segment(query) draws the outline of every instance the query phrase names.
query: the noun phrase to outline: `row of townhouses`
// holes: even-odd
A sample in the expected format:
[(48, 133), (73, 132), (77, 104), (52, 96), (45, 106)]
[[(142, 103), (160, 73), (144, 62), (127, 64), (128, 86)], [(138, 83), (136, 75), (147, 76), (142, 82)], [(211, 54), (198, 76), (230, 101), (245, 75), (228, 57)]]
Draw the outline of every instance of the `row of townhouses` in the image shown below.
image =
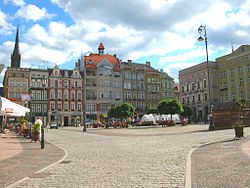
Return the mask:
[(56, 122), (63, 126), (79, 124), (82, 124), (86, 115), (87, 120), (94, 119), (99, 119), (101, 115), (106, 115), (110, 108), (118, 105), (124, 102), (132, 103), (136, 109), (137, 114), (143, 114), (149, 109), (156, 106), (158, 102), (162, 99), (176, 96), (174, 89), (174, 79), (161, 70), (157, 70), (150, 66), (150, 61), (143, 64), (135, 63), (130, 60), (123, 62), (114, 55), (104, 54), (105, 47), (101, 42), (98, 48), (98, 53), (87, 53), (76, 62), (73, 70), (66, 70), (62, 69), (58, 66), (48, 69), (21, 68), (21, 58), (19, 46), (19, 38), (17, 29), (15, 45), (14, 50), (11, 56), (11, 66), (7, 68), (4, 78), (4, 96), (9, 99), (21, 105), (30, 107), (32, 120), (33, 122), (36, 117), (44, 118), (46, 123)]
[(240, 99), (245, 99), (250, 102), (250, 45), (242, 45), (237, 49), (231, 53), (227, 55), (217, 58), (215, 62), (206, 62), (184, 69), (179, 72), (180, 98), (183, 104), (191, 108), (194, 114), (194, 120), (200, 121), (207, 119), (208, 114), (212, 112), (213, 108), (216, 104), (224, 102), (237, 101)]

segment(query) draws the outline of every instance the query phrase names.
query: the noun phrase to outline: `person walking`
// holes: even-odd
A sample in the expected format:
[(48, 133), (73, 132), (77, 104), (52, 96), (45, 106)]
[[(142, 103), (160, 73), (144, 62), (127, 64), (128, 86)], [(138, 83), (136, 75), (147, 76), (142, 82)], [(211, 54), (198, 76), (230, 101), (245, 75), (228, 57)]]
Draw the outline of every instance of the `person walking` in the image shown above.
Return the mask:
[(42, 120), (38, 117), (37, 116), (37, 120), (36, 118), (35, 124), (39, 124), (40, 125), (39, 128), (39, 139), (41, 142), (41, 128), (43, 124)]

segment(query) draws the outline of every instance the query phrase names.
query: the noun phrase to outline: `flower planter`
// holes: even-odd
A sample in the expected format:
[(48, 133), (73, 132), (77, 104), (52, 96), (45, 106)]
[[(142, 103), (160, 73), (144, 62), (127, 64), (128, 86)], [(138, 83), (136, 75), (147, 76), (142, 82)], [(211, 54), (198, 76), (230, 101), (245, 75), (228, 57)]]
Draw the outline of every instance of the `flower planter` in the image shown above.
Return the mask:
[(39, 133), (37, 133), (33, 131), (32, 132), (31, 138), (31, 142), (34, 141), (34, 142), (38, 141), (39, 137)]
[(234, 128), (235, 132), (235, 137), (233, 138), (244, 138), (244, 134), (243, 127), (238, 127), (238, 126)]

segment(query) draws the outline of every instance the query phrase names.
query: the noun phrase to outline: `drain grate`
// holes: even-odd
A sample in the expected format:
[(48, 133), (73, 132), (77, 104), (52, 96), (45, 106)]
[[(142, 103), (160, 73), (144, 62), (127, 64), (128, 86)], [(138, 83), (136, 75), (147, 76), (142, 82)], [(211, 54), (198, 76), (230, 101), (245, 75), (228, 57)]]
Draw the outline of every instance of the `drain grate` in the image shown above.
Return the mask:
[(31, 178), (44, 178), (49, 176), (53, 174), (49, 172), (38, 172), (40, 173), (35, 173), (29, 176)]
[(67, 164), (72, 162), (69, 160), (65, 160), (59, 163), (62, 164)]

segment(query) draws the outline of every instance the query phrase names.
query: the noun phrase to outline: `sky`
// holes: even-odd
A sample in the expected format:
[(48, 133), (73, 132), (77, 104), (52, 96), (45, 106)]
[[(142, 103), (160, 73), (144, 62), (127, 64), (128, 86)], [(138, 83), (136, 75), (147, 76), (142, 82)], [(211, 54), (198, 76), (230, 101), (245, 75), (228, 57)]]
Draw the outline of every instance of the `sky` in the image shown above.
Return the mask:
[[(112, 55), (116, 54), (118, 58), (124, 61), (131, 60), (137, 63), (151, 62), (151, 66), (157, 69), (162, 69), (175, 79), (178, 83), (178, 71), (200, 63), (206, 61), (205, 42), (196, 41), (199, 36), (198, 29), (200, 25), (206, 26), (209, 60), (213, 62), (217, 58), (225, 55), (231, 53), (232, 48), (236, 49), (241, 45), (250, 44), (250, 0), (132, 0), (40, 0), (36, 1), (32, 0), (2, 0), (0, 3), (0, 64), (4, 64), (5, 67), (0, 76), (0, 82), (2, 82), (5, 70), (10, 64), (10, 57), (13, 52), (17, 25), (19, 25), (20, 48), (21, 54), (21, 67), (44, 68), (51, 68), (57, 65), (64, 69), (73, 69), (78, 58), (90, 51), (95, 53), (101, 41), (105, 47), (105, 52)], [(200, 36), (204, 37), (204, 29)]]

